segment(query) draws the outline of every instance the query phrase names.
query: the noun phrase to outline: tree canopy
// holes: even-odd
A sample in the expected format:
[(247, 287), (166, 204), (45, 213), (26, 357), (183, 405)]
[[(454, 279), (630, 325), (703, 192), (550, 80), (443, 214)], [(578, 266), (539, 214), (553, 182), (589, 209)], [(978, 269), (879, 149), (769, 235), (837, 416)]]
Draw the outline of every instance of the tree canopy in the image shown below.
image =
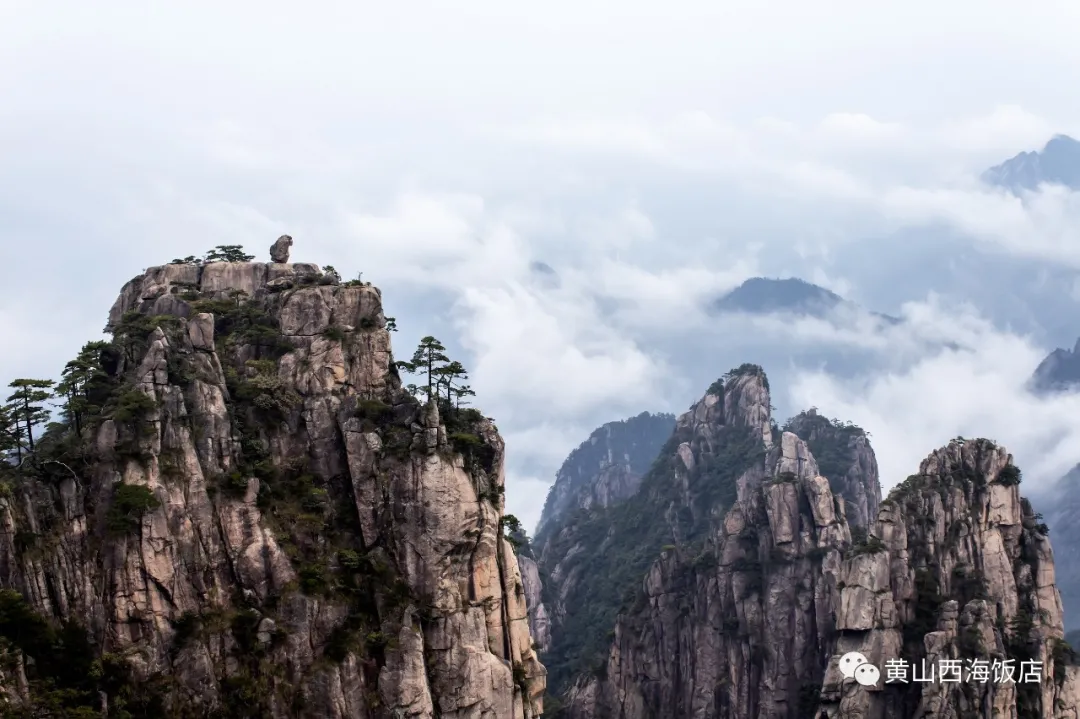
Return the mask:
[(418, 376), (427, 384), (421, 387), (411, 383), (407, 388), (414, 394), (423, 395), (428, 399), (440, 400), (451, 406), (460, 406), (468, 396), (475, 396), (475, 392), (463, 381), (468, 379), (467, 371), (461, 362), (448, 358), (445, 346), (433, 336), (425, 336), (421, 340), (410, 361), (400, 361), (395, 364), (399, 369)]
[(191, 264), (196, 265), (215, 262), (249, 262), (254, 260), (256, 256), (247, 254), (244, 250), (242, 245), (219, 245), (205, 253), (205, 256), (201, 259), (193, 255), (172, 260), (170, 264)]
[(206, 263), (219, 262), (249, 262), (255, 259), (254, 255), (249, 255), (245, 253), (241, 245), (220, 245), (206, 253), (203, 261)]
[(55, 383), (51, 380), (21, 378), (13, 381), (8, 386), (15, 391), (7, 397), (6, 414), (11, 420), (16, 440), (16, 450), (20, 457), (23, 449), (22, 438), (26, 439), (26, 447), (32, 452), (34, 448), (33, 428), (49, 421), (50, 413), (45, 404), (53, 396), (51, 389)]

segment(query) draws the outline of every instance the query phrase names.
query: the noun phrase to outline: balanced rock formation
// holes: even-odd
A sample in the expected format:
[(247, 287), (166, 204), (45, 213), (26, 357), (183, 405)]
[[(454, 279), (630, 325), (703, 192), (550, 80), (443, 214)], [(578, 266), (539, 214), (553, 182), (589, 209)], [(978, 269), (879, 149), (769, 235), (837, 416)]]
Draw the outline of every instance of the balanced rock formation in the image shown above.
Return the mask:
[(270, 251), (271, 261), (274, 263), (287, 263), (289, 259), (291, 247), (293, 243), (293, 238), (288, 235), (281, 235), (271, 246)]
[[(5, 716), (128, 716), (182, 717), (526, 719), (541, 712), (546, 674), (533, 648), (518, 561), (502, 530), (504, 445), (493, 424), (477, 411), (420, 403), (401, 387), (394, 364), (379, 290), (368, 285), (323, 283), (314, 264), (222, 263), (155, 266), (126, 284), (109, 316), (113, 340), (100, 346), (68, 420), (52, 427), (20, 467), (0, 466), (0, 698)], [(83, 713), (56, 713), (58, 704)]]

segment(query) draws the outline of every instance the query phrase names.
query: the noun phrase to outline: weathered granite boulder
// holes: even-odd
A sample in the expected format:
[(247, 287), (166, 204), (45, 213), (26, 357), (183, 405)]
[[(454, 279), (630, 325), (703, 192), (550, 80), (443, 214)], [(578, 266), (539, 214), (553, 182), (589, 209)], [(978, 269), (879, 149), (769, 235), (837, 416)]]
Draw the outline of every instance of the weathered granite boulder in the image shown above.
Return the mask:
[(282, 235), (271, 245), (270, 250), (271, 262), (280, 264), (289, 262), (290, 249), (293, 243), (293, 238), (288, 235)]

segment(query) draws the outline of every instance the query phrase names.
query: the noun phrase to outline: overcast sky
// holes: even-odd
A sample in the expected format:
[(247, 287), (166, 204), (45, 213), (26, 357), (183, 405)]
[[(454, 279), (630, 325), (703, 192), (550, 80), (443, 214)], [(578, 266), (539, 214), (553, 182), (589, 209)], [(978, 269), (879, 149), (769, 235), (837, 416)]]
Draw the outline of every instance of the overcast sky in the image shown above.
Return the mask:
[[(1022, 200), (977, 185), (979, 170), (1079, 127), (1080, 45), (1080, 4), (981, 2), (548, 2), (530, 8), (502, 2), (296, 3), (37, 3), (0, 1), (0, 236), (7, 273), (0, 287), (0, 378), (54, 376), (84, 341), (96, 337), (120, 285), (146, 267), (223, 244), (242, 244), (261, 258), (279, 233), (294, 235), (293, 260), (329, 264), (381, 286), (388, 314), (398, 317), (397, 353), (405, 356), (424, 333), (441, 337), (471, 368), (478, 405), (495, 418), (508, 442), (508, 508), (532, 527), (558, 464), (597, 424), (647, 410), (682, 411), (708, 384), (684, 371), (684, 354), (714, 343), (733, 347), (748, 336), (876, 345), (882, 354), (958, 328), (965, 341), (954, 351), (906, 354), (907, 361), (868, 379), (794, 370), (776, 402), (792, 411), (807, 406), (863, 424), (873, 435), (887, 487), (903, 479), (929, 451), (957, 435), (990, 435), (1012, 449), (1029, 477), (1046, 480), (1080, 460), (1076, 397), (1037, 403), (1022, 391), (1023, 382), (1049, 347), (991, 326), (979, 307), (946, 307), (901, 273), (887, 279), (912, 321), (904, 337), (807, 327), (718, 324), (700, 314), (701, 303), (755, 274), (803, 276), (872, 306), (883, 283), (864, 281), (874, 259), (838, 272), (836, 257), (878, 241), (882, 258), (903, 254), (895, 233), (945, 226), (987, 252), (1051, 264), (1070, 274), (1080, 268), (1080, 201), (1054, 187)], [(555, 276), (532, 272), (534, 260), (555, 268)]]

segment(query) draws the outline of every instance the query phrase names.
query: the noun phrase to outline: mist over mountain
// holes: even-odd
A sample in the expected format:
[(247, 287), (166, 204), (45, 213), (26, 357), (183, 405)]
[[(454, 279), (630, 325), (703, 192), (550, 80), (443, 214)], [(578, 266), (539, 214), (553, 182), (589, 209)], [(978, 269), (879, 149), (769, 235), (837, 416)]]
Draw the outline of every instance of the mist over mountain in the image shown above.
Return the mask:
[[(861, 428), (807, 410), (780, 428), (770, 416), (770, 382), (761, 368), (746, 363), (713, 383), (699, 401), (677, 418), (672, 433), (635, 489), (606, 504), (569, 506), (546, 514), (547, 525), (530, 550), (537, 557), (523, 577), (532, 626), (543, 631), (542, 655), (550, 673), (548, 712), (563, 719), (722, 718), (726, 719), (836, 717), (1067, 717), (1056, 710), (1074, 705), (1080, 695), (1080, 672), (1067, 645), (1046, 524), (1017, 490), (1022, 476), (1006, 449), (988, 440), (957, 439), (930, 454), (907, 480), (883, 498), (871, 440)], [(978, 657), (987, 652), (1046, 657), (1053, 679), (1017, 691), (952, 692), (944, 682), (921, 688), (919, 682), (863, 691), (844, 679), (841, 655), (860, 651), (874, 667), (903, 658)], [(605, 425), (567, 459), (574, 479), (560, 475), (548, 500), (608, 483), (606, 463), (574, 458), (588, 447), (603, 449), (613, 427)]]
[[(23, 2), (0, 23), (4, 107), (0, 119), (0, 231), (5, 273), (0, 307), (0, 716), (15, 719), (742, 719), (1080, 719), (1080, 660), (1062, 640), (1080, 630), (1080, 101), (1080, 3), (981, 2), (942, 9), (940, 2), (736, 3), (425, 3), (262, 3), (81, 11)], [(940, 681), (864, 686), (837, 664), (851, 650), (874, 664), (1003, 660), (1041, 664), (1038, 681)]]
[(1080, 142), (1066, 135), (1059, 134), (1050, 139), (1041, 151), (1022, 152), (1002, 163), (988, 169), (982, 176), (983, 181), (992, 185), (1002, 187), (1014, 192), (1037, 189), (1041, 184), (1058, 184), (1074, 190), (1080, 189)]
[[(820, 319), (837, 318), (842, 313), (851, 316), (868, 312), (856, 304), (825, 288), (798, 278), (777, 279), (761, 277), (755, 277), (749, 279), (714, 302), (710, 308), (715, 312), (743, 312), (753, 314), (787, 313), (815, 317)], [(868, 314), (891, 323), (901, 322), (898, 318), (872, 312)]]
[(1056, 348), (1037, 367), (1030, 381), (1031, 388), (1040, 394), (1073, 390), (1080, 388), (1080, 338), (1076, 344), (1072, 349)]

